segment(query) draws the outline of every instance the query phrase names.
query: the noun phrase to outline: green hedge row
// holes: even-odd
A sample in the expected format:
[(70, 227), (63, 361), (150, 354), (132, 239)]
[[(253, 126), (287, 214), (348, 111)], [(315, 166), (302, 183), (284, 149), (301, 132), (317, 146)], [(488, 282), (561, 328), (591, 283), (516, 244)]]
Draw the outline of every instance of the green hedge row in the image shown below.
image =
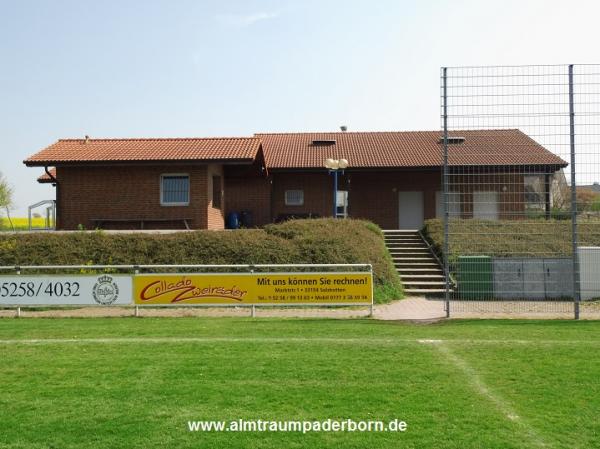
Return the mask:
[[(496, 221), (467, 219), (469, 220), (451, 220), (449, 224), (450, 232), (449, 247), (450, 261), (454, 263), (459, 255), (485, 255), (501, 257), (570, 257), (572, 253), (572, 225), (571, 220), (540, 219), (514, 220), (502, 220)], [(600, 219), (581, 219), (578, 224), (579, 246), (600, 246)], [(440, 218), (425, 221), (424, 233), (430, 240), (440, 255), (444, 242), (444, 233), (443, 222)]]
[(402, 298), (402, 287), (384, 243), (380, 229), (370, 222), (354, 220), (313, 219), (309, 220), (294, 220), (279, 224), (268, 225), (263, 229), (224, 231), (202, 231), (168, 234), (112, 234), (101, 231), (60, 233), (0, 234), (0, 265), (54, 265), (95, 264), (282, 264), (305, 263), (371, 263), (374, 269), (375, 295), (377, 302)]

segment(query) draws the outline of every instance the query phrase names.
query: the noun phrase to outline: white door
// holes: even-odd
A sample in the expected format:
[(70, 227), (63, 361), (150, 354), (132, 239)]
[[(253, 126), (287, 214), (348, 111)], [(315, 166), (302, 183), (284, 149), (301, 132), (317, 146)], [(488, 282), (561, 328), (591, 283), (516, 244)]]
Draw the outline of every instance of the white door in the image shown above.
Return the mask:
[(498, 192), (492, 191), (477, 191), (473, 193), (473, 218), (477, 219), (492, 220), (498, 220), (499, 216), (498, 196)]
[(336, 196), (336, 218), (348, 218), (348, 191), (338, 190)]
[(399, 193), (399, 229), (409, 229), (414, 230), (419, 229), (423, 226), (424, 218), (423, 193), (422, 191), (404, 191)]

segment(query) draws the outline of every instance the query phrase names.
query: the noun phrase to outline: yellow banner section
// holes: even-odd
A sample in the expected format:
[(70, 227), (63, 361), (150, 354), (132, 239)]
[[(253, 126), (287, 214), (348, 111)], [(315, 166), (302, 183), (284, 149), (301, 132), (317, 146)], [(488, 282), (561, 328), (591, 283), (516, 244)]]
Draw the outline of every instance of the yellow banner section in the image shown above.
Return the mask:
[(159, 305), (215, 304), (372, 304), (372, 273), (239, 273), (237, 274), (166, 274), (136, 275), (133, 279), (135, 304)]

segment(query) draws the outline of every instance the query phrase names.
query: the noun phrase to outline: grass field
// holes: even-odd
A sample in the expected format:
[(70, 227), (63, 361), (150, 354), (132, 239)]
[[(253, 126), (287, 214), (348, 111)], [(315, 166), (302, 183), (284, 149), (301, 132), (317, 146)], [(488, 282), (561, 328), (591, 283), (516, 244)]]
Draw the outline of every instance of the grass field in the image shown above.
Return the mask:
[[(551, 321), (455, 321), (431, 325), (413, 325), (367, 320), (340, 320), (111, 318), (105, 319), (0, 319), (0, 448), (233, 448), (238, 447), (265, 448), (589, 448), (600, 447), (600, 322)], [(405, 420), (408, 425), (406, 432), (268, 433), (188, 432), (188, 420), (234, 420), (239, 418), (274, 420), (314, 420), (350, 418), (356, 420)]]

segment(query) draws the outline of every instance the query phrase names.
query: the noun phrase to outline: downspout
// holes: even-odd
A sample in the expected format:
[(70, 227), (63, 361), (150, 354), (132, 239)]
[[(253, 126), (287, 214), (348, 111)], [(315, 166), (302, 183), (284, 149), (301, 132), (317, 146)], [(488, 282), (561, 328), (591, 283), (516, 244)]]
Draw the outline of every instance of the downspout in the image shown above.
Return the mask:
[(48, 169), (48, 166), (45, 166), (44, 168), (45, 172), (51, 180), (51, 181), (57, 185), (58, 185), (58, 181), (57, 180), (51, 173)]

